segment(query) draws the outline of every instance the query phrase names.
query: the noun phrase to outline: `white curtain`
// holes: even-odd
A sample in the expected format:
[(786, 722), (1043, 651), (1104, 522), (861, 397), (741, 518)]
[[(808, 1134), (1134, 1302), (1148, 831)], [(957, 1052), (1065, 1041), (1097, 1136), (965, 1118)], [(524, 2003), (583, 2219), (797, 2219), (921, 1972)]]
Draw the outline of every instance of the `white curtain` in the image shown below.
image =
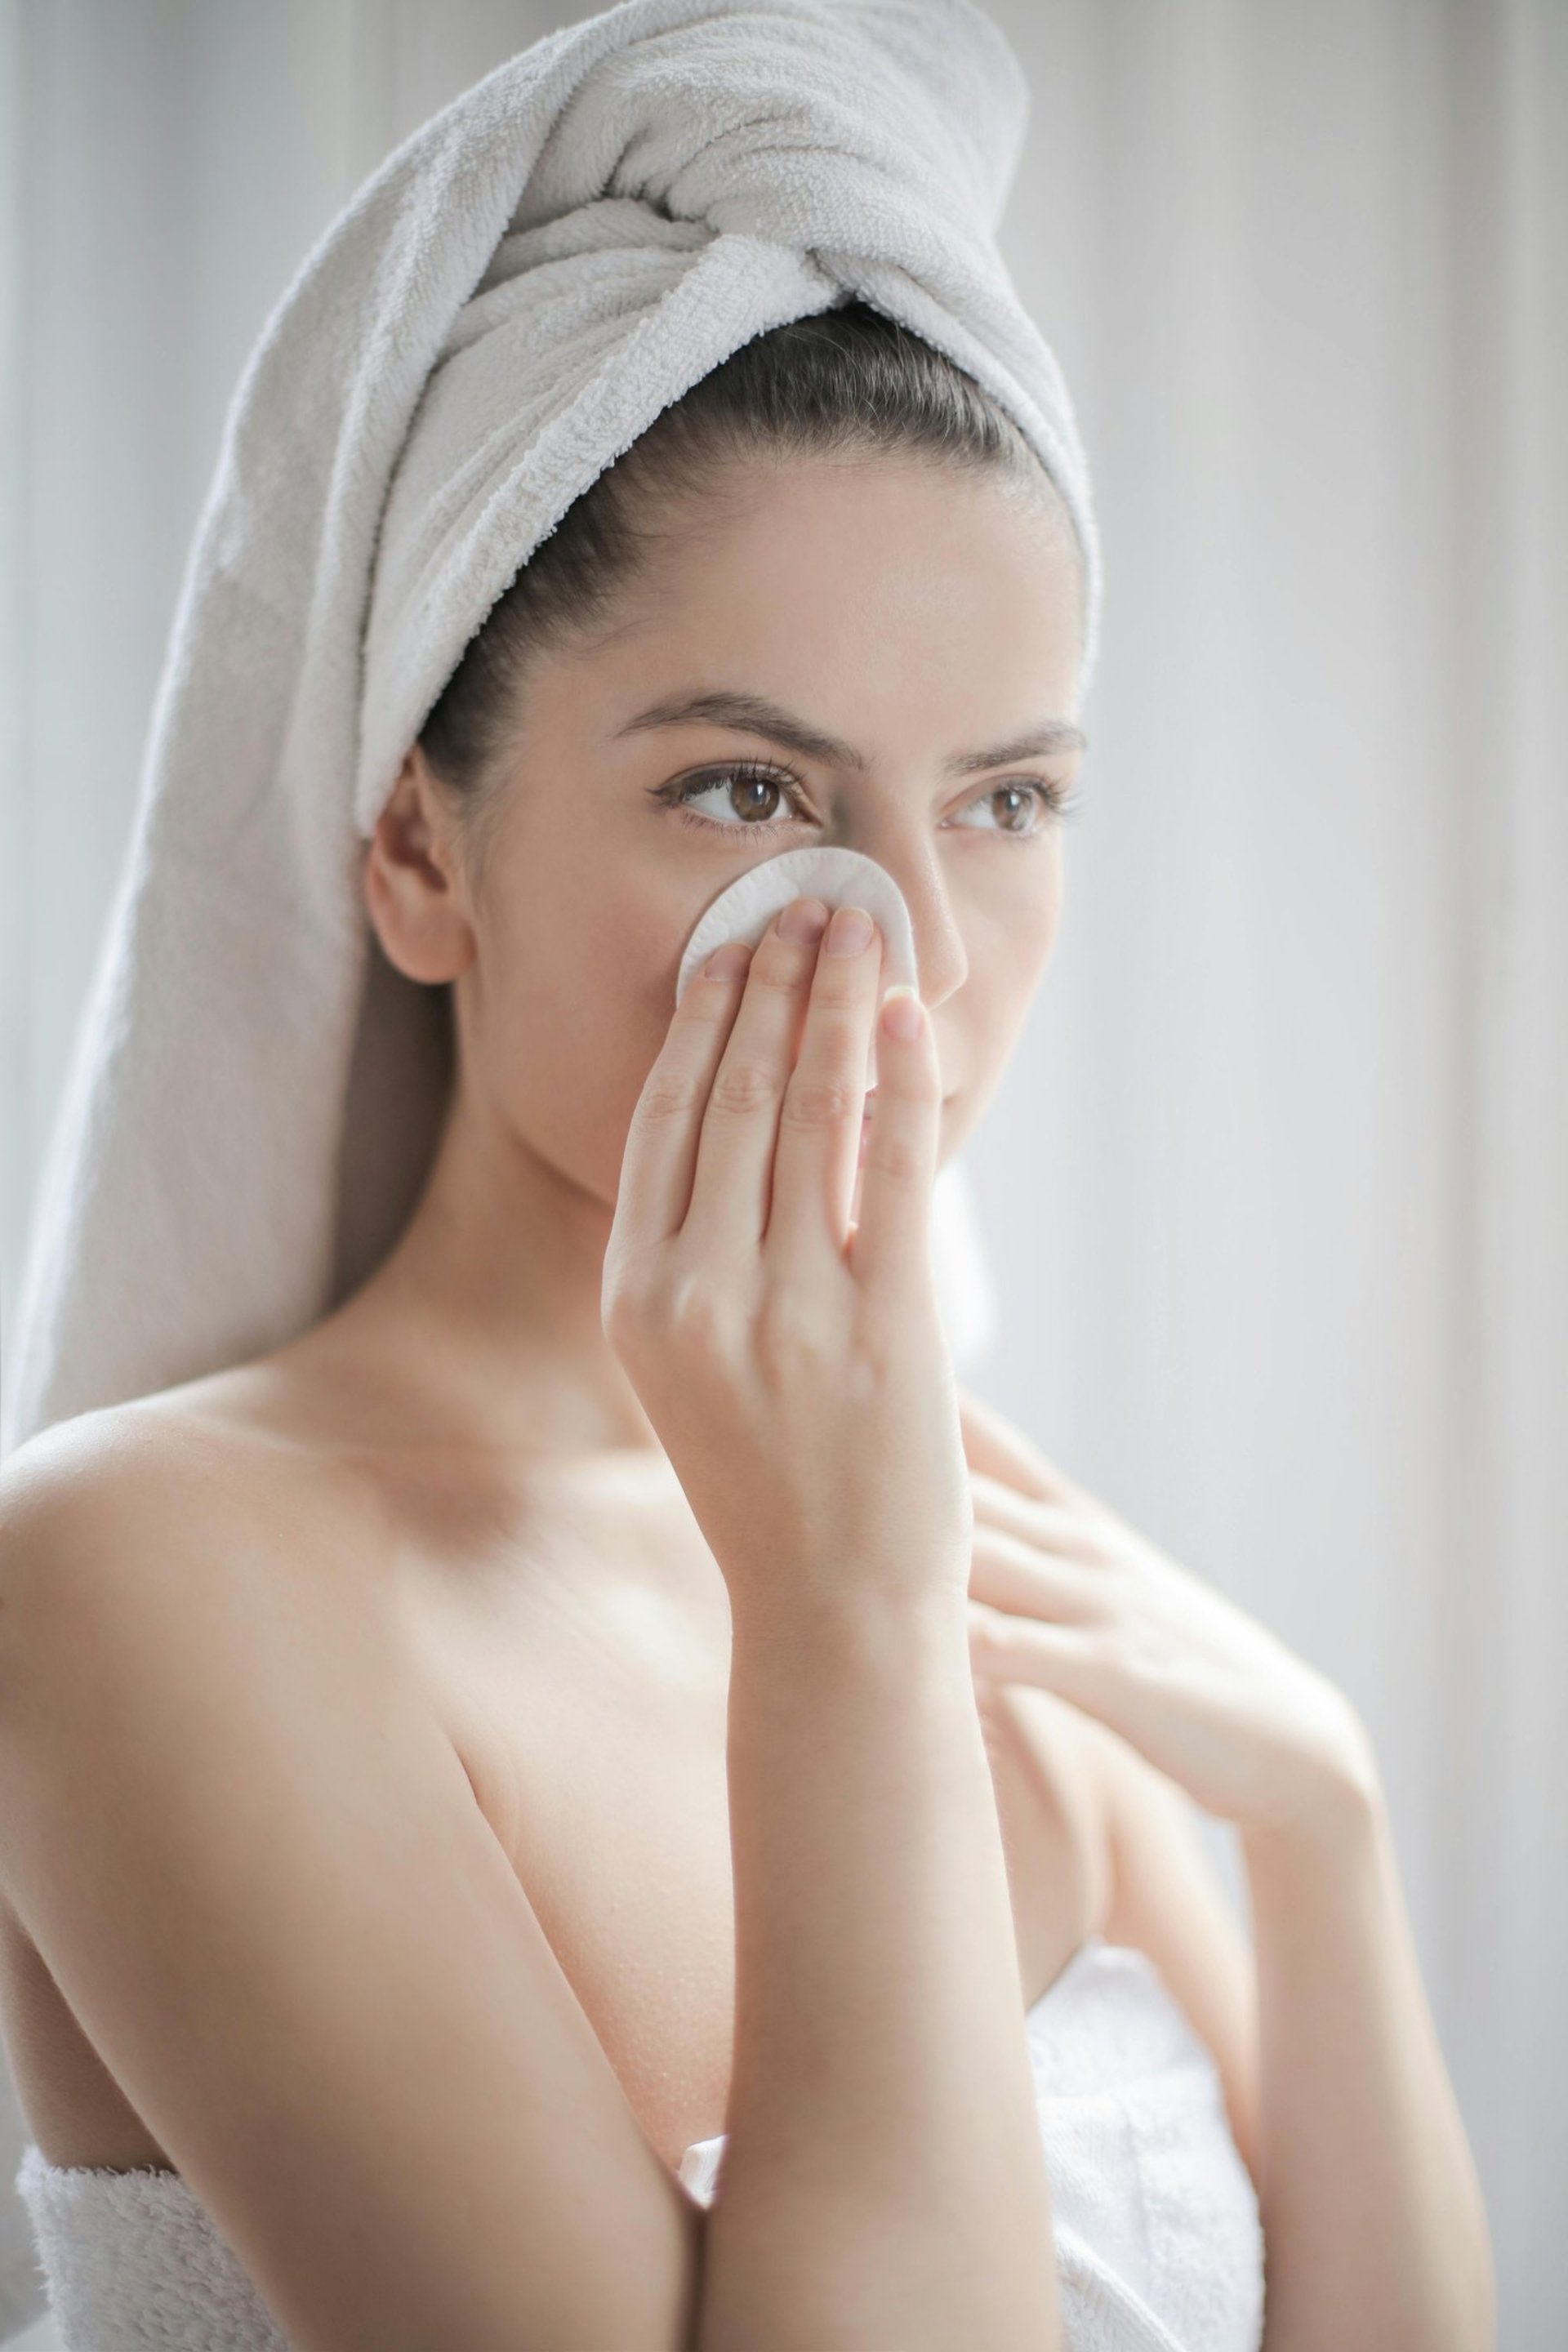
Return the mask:
[[(1342, 1681), (1370, 1723), (1382, 1759), (1428, 1983), (1489, 2199), (1510, 2352), (1552, 2352), (1568, 2324), (1558, 2244), (1568, 2197), (1568, 2032), (1559, 1979), (1568, 1943), (1568, 1150), (1567, 742), (1568, 12), (1562, 0), (991, 0), (1034, 85), (1034, 127), (1003, 238), (1021, 291), (1065, 362), (1098, 474), (1110, 597), (1061, 942), (1005, 1092), (967, 1155), (1002, 1316), (994, 1346), (970, 1376), (1066, 1466)], [(215, 457), (222, 412), (267, 310), (322, 224), (405, 131), (538, 33), (591, 11), (476, 0), (11, 0), (0, 12), (0, 1278), (14, 1302), (28, 1204), (120, 853), (177, 575)], [(0, 2332), (40, 2309), (17, 2203), (1, 2179)]]

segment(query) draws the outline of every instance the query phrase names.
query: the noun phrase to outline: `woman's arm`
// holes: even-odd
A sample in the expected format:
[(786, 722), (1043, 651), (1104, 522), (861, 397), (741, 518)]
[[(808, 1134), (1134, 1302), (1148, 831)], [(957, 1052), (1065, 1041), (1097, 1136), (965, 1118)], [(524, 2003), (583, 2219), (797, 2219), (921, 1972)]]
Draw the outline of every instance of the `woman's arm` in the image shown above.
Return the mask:
[(1052, 2351), (1059, 2337), (1055, 2250), (1004, 1847), (968, 1654), (965, 1592), (972, 1520), (954, 1382), (931, 1270), (930, 1216), (942, 1089), (932, 1029), (912, 992), (877, 1025), (878, 1100), (860, 1160), (868, 1046), (882, 998), (875, 930), (838, 909), (827, 928), (774, 924), (756, 945), (714, 959), (682, 999), (633, 1117), (605, 1258), (604, 1323), (671, 1461), (729, 1590), (732, 1631), (728, 1753), (737, 1935), (736, 2043), (726, 2158), (706, 2240), (700, 2352)]
[(559, 2352), (590, 2344), (621, 2352), (690, 2352), (705, 2218), (647, 2141), (390, 1622), (356, 1561), (329, 1555), (307, 1492), (280, 1524), (277, 1480), (252, 1495), (232, 1465), (106, 1414), (43, 1433), (9, 1457), (0, 1480), (0, 1877), (8, 1904), (117, 2084), (225, 2236), (297, 2352)]
[[(1342, 1692), (1199, 1578), (1179, 1566), (1053, 1465), (994, 1409), (965, 1393), (962, 1410), (976, 1515), (971, 1634), (977, 1672), (1053, 1693), (1111, 1730), (1141, 1762), (1240, 1832), (1254, 1916), (1255, 1997), (1228, 2006), (1219, 2016), (1218, 2050), (1240, 2145), (1258, 2181), (1267, 2251), (1266, 2352), (1491, 2352), (1495, 2338), (1490, 2249), (1481, 2195), (1419, 1977), (1381, 1790), (1366, 1733)], [(1209, 1899), (1183, 1921), (1177, 1880), (1190, 1885), (1191, 1841), (1178, 1863), (1162, 1854), (1150, 1790), (1128, 1803), (1124, 1786), (1117, 1832), (1122, 1906), (1142, 1910), (1163, 1941), (1152, 1948), (1179, 1999), (1190, 1996), (1204, 1954), (1227, 1943)], [(1246, 2145), (1256, 2101), (1256, 2147)]]
[(738, 2007), (729, 2145), (707, 2240), (700, 2352), (901, 2351), (1051, 2352), (1058, 2338), (1048, 2184), (1023, 2027), (1024, 2004), (994, 1790), (973, 1693), (963, 1605), (878, 1607), (852, 1597), (811, 1619), (798, 1615), (789, 1640), (753, 1639), (738, 1624), (731, 1692), (730, 1781), (738, 1928)]
[(1266, 2352), (1489, 2352), (1496, 2338), (1492, 2269), (1482, 2196), (1447, 2074), (1416, 1962), (1382, 1792), (1371, 1769), (1326, 1782), (1321, 1813), (1287, 1827), (1244, 1829), (1258, 1968), (1262, 2139), (1260, 2204), (1268, 2250)]
[(1482, 2201), (1415, 1965), (1383, 1799), (1370, 1777), (1351, 1773), (1326, 1783), (1321, 1823), (1241, 1834), (1255, 1922), (1253, 1949), (1232, 1916), (1181, 1791), (1121, 1742), (1105, 1742), (1114, 1862), (1111, 1937), (1148, 1951), (1216, 2059), (1239, 2148), (1258, 2186), (1267, 2248), (1266, 2352), (1481, 2352), (1494, 2341), (1490, 2256)]

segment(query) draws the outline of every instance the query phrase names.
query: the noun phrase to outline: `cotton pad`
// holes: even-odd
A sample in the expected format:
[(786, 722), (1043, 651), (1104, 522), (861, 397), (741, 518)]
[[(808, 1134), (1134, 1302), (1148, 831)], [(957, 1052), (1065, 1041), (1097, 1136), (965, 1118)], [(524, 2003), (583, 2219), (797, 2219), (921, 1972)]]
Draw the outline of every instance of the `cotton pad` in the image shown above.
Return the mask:
[[(871, 857), (847, 848), (824, 844), (782, 853), (749, 868), (711, 902), (696, 925), (682, 956), (675, 988), (678, 1005), (688, 985), (717, 947), (735, 940), (755, 948), (777, 913), (796, 898), (816, 896), (831, 909), (847, 903), (863, 907), (882, 932), (881, 990), (900, 982), (919, 987), (912, 927), (906, 902), (892, 876)], [(868, 1055), (868, 1087), (877, 1084), (874, 1040)]]

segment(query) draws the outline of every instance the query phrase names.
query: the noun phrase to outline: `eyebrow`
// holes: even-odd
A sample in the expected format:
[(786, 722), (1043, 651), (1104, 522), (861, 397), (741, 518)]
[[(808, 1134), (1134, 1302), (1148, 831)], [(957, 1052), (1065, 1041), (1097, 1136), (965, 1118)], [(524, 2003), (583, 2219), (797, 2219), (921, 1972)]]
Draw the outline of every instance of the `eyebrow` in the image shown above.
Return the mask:
[[(862, 772), (871, 764), (864, 752), (794, 715), (764, 697), (744, 691), (716, 689), (672, 695), (648, 707), (615, 730), (616, 736), (702, 721), (763, 736), (815, 761)], [(1000, 745), (950, 756), (942, 764), (942, 774), (957, 777), (1044, 753), (1087, 749), (1087, 738), (1077, 725), (1058, 718), (1047, 718)]]

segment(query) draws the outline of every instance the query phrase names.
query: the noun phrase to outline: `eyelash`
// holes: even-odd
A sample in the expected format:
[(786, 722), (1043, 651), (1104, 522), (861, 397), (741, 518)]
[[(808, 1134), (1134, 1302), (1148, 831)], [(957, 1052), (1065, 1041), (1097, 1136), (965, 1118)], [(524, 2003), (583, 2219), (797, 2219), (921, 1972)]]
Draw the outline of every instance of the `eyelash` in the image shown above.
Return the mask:
[[(792, 771), (754, 761), (740, 761), (721, 765), (659, 788), (655, 796), (676, 807), (683, 822), (713, 832), (732, 834), (782, 829), (776, 821), (736, 819), (728, 823), (708, 817), (681, 804), (737, 779), (747, 778), (777, 785), (796, 814), (803, 814), (801, 781)], [(996, 828), (999, 837), (1027, 843), (1050, 831), (1050, 819), (1063, 819), (1077, 812), (1077, 797), (1071, 790), (1047, 779), (1024, 777), (1002, 781), (976, 797), (980, 803), (1008, 788), (1030, 791), (1045, 813), (1040, 822), (1026, 834), (1012, 834), (1003, 827)]]

